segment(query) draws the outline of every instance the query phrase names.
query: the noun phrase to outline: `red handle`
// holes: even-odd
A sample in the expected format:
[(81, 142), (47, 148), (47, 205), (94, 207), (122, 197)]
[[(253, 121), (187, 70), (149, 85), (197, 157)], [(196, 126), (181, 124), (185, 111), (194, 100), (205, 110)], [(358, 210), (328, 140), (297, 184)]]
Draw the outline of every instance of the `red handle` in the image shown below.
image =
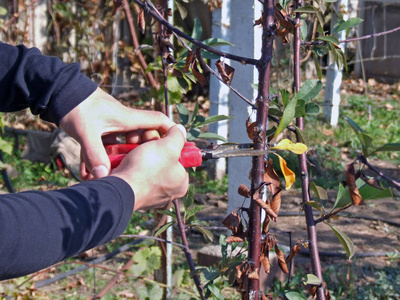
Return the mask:
[[(185, 168), (196, 167), (200, 166), (202, 163), (202, 158), (201, 149), (197, 148), (194, 142), (186, 142), (182, 150), (181, 155), (179, 161)], [(110, 160), (112, 169), (116, 168), (120, 163), (127, 153), (139, 146), (139, 144), (106, 144), (105, 148)]]

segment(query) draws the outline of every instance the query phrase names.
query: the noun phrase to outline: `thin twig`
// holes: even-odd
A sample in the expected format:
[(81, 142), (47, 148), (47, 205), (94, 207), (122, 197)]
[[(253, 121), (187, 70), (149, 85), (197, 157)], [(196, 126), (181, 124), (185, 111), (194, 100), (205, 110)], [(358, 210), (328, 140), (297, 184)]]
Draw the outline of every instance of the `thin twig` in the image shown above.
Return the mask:
[(387, 180), (397, 187), (400, 188), (400, 182), (397, 181), (393, 179), (386, 175), (382, 172), (373, 166), (368, 162), (367, 158), (362, 155), (360, 155), (359, 154), (358, 159), (361, 163), (363, 163), (368, 166), (371, 170)]
[(181, 37), (199, 47), (205, 50), (220, 56), (240, 62), (243, 64), (258, 65), (258, 60), (250, 58), (244, 57), (239, 56), (224, 52), (221, 51), (206, 45), (200, 42), (188, 35), (173, 26), (163, 18), (159, 17), (153, 10), (148, 9), (150, 5), (148, 0), (144, 3), (140, 0), (132, 0), (137, 4), (155, 19), (167, 28)]
[[(340, 39), (339, 44), (342, 43), (347, 43), (361, 40), (368, 39), (380, 36), (389, 34), (400, 30), (400, 27), (398, 27), (387, 31), (371, 34), (359, 37), (349, 39), (341, 40)], [(327, 43), (324, 41), (312, 41), (308, 42), (302, 42), (302, 46), (303, 45), (309, 46), (322, 45)]]
[(126, 238), (141, 238), (154, 240), (162, 242), (171, 244), (180, 248), (184, 250), (186, 250), (186, 246), (185, 245), (170, 241), (165, 239), (159, 238), (152, 236), (146, 236), (130, 234), (124, 234), (119, 237)]
[(346, 205), (325, 215), (316, 220), (315, 221), (316, 225), (317, 224), (326, 220), (327, 220), (336, 215), (342, 211), (345, 210), (353, 205), (354, 204), (350, 203)]
[(191, 272), (193, 272), (193, 279), (195, 283), (200, 296), (203, 300), (205, 299), (203, 293), (203, 288), (200, 281), (198, 274), (195, 271), (195, 266), (190, 252), (185, 230), (183, 222), (181, 217), (179, 203), (177, 199), (173, 200), (174, 205), (176, 213), (178, 226), (179, 228), (182, 241), (185, 246), (184, 250)]

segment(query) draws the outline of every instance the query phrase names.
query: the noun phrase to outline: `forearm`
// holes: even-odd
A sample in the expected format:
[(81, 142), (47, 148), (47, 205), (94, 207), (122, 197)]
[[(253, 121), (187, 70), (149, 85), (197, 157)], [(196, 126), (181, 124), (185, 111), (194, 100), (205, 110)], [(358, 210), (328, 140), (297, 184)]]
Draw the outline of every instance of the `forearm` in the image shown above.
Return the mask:
[(134, 202), (134, 195), (129, 185), (124, 181), (115, 177), (109, 177), (105, 179), (96, 180), (74, 186), (63, 190), (45, 192), (26, 192), (17, 194), (1, 195), (0, 203), (0, 280), (26, 275), (49, 266), (62, 260), (107, 242), (119, 236), (125, 230), (133, 210)]
[(45, 56), (36, 48), (27, 48), (21, 45), (16, 47), (6, 44), (0, 42), (0, 93), (1, 97), (0, 106), (0, 111), (7, 112), (20, 110), (29, 107), (34, 114), (40, 114), (43, 119), (59, 124), (59, 120), (96, 90), (97, 85), (87, 77), (81, 74), (79, 64), (66, 64), (56, 57)]

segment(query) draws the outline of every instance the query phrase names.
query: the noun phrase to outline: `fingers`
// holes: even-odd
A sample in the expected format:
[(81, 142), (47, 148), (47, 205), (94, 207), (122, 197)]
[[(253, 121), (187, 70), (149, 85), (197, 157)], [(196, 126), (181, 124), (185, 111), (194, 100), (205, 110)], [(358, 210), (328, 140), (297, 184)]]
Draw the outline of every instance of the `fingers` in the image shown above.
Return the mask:
[[(107, 154), (104, 147), (101, 137), (97, 137), (87, 136), (87, 139), (83, 140), (81, 144), (82, 152), (81, 156), (85, 165), (87, 170), (92, 174), (94, 178), (101, 178), (109, 175), (110, 171), (110, 162)], [(86, 171), (84, 172), (81, 168), (81, 176), (84, 177)]]

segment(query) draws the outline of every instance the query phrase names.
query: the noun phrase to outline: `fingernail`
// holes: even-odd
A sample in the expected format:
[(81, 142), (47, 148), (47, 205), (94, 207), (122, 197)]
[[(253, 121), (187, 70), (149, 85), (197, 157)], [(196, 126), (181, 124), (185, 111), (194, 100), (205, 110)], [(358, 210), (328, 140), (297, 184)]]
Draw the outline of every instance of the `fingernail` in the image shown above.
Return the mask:
[(186, 130), (183, 125), (179, 124), (177, 126), (180, 131), (181, 129), (181, 132), (183, 133), (185, 140), (187, 136), (187, 134)]
[(99, 165), (101, 166), (97, 166), (92, 169), (92, 173), (95, 178), (101, 178), (109, 175), (109, 170), (103, 165)]

